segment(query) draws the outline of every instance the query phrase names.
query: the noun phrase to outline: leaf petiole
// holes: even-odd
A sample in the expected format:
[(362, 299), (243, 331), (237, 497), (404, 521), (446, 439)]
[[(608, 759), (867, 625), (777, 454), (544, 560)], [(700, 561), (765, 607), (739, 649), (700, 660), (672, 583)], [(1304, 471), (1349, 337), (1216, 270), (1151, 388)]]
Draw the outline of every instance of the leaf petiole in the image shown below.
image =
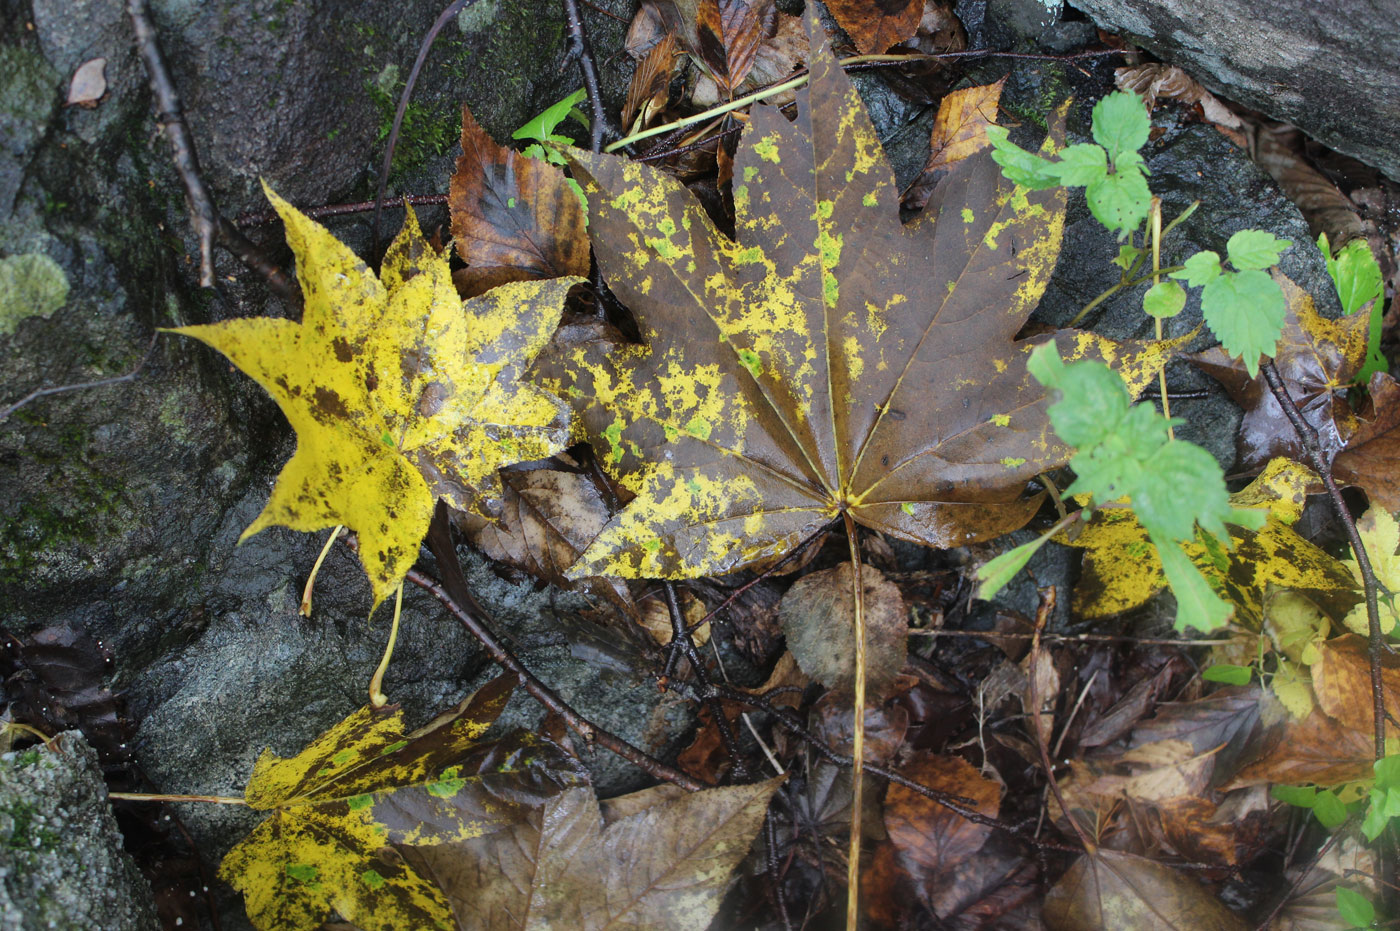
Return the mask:
[(388, 643), (382, 658), (372, 678), (369, 689), (371, 705), (376, 709), (383, 708), (388, 702), (388, 698), (382, 691), (382, 682), (392, 656), (396, 641), (401, 614), (403, 586), (401, 581), (395, 592), (395, 602), (394, 611)]
[(333, 544), (343, 529), (345, 525), (337, 525), (327, 539), (314, 564), (305, 584), (299, 612), (304, 617), (310, 617), (312, 612), (312, 595), (315, 581), (322, 565)]

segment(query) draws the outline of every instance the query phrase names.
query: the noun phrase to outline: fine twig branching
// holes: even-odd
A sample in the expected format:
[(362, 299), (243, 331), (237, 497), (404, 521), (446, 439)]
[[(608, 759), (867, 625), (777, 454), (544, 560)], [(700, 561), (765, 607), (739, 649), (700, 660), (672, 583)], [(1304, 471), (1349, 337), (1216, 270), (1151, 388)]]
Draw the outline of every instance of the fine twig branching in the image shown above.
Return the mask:
[(133, 381), (142, 371), (153, 353), (159, 333), (153, 335), (142, 357), (134, 367), (123, 375), (97, 380), (36, 389), (13, 403), (0, 409), (0, 422), (4, 422), (9, 416), (19, 409), (39, 398), (77, 390), (82, 390), (103, 387)]
[[(557, 715), (589, 744), (596, 744), (628, 760), (655, 778), (669, 782), (691, 791), (698, 791), (706, 787), (686, 774), (650, 756), (621, 738), (587, 720), (529, 671), (495, 635), (479, 615), (485, 614), (474, 603), (460, 567), (446, 517), (446, 507), (440, 502), (426, 540), (437, 561), (443, 580), (442, 584), (415, 570), (409, 572), (406, 579), (438, 600), (481, 644), (493, 661), (516, 676), (524, 689), (549, 710)], [(341, 538), (353, 550), (358, 551), (358, 543), (352, 534)]]
[(157, 119), (172, 149), (173, 161), (184, 188), (192, 225), (199, 243), (201, 287), (214, 288), (213, 246), (216, 242), (251, 269), (262, 275), (276, 294), (293, 307), (301, 307), (301, 294), (288, 275), (232, 223), (220, 216), (201, 174), (195, 145), (185, 120), (180, 97), (161, 50), (146, 0), (127, 0), (127, 11), (134, 30), (138, 49), (148, 75), (157, 110)]
[[(749, 777), (736, 737), (722, 704), (712, 688), (710, 678), (685, 621), (674, 583), (666, 580), (663, 585), (665, 598), (672, 625), (672, 646), (677, 648), (685, 657), (692, 671), (704, 704), (709, 710), (722, 742), (732, 762), (734, 781), (741, 783), (747, 781)], [(668, 667), (675, 664), (668, 659)]]

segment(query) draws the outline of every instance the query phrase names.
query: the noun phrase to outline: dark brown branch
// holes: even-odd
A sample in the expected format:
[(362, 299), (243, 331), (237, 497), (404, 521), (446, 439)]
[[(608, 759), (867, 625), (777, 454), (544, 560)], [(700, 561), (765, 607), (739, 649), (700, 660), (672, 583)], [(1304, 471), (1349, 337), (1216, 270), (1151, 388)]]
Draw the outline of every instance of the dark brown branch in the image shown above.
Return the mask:
[[(468, 589), (458, 561), (446, 517), (445, 505), (439, 504), (426, 540), (437, 561), (445, 582), (439, 583), (413, 569), (405, 579), (432, 595), (480, 642), (494, 662), (515, 675), (525, 690), (590, 744), (596, 744), (628, 760), (655, 778), (669, 782), (691, 791), (698, 791), (706, 787), (684, 773), (650, 756), (621, 738), (588, 721), (528, 670), (471, 609), (475, 601)], [(341, 538), (354, 551), (358, 552), (358, 542), (351, 534)]]
[(577, 0), (564, 0), (567, 26), (570, 40), (565, 65), (572, 59), (578, 62), (591, 109), (590, 142), (591, 152), (600, 152), (609, 123), (601, 94), (597, 66), (588, 38), (586, 26), (581, 16)]
[[(685, 622), (674, 584), (666, 580), (663, 584), (665, 598), (672, 625), (672, 657), (679, 650), (686, 658), (692, 670), (703, 701), (710, 712), (725, 748), (733, 764), (733, 776), (739, 784), (747, 781), (749, 775), (729, 720), (719, 699), (711, 686), (711, 681)], [(674, 668), (674, 660), (668, 658), (667, 667)]]
[[(371, 211), (375, 209), (376, 201), (366, 201), (351, 203), (326, 205), (301, 209), (302, 213), (312, 219), (321, 219)], [(410, 194), (396, 199), (396, 204), (406, 201), (413, 206), (440, 206), (448, 203), (448, 196), (444, 194)], [(238, 218), (238, 224), (248, 226), (259, 226), (277, 221), (278, 215), (273, 211), (261, 211), (241, 214)]]
[(0, 410), (0, 423), (4, 421), (17, 410), (38, 398), (73, 391), (107, 386), (132, 381), (138, 376), (151, 357), (159, 334), (153, 334), (151, 341), (139, 362), (129, 371), (123, 375), (92, 381), (64, 385), (34, 390), (19, 400)]
[(775, 829), (773, 811), (770, 809), (765, 818), (764, 824), (765, 842), (765, 864), (769, 879), (769, 888), (771, 903), (779, 914), (784, 931), (792, 931), (792, 925), (787, 910), (784, 892), (782, 886), (783, 876), (777, 856)]
[(408, 105), (427, 56), (439, 33), (456, 14), (466, 7), (473, 4), (477, 0), (454, 0), (440, 14), (422, 42), (399, 99), (389, 135), (374, 202), (374, 212), (372, 224), (372, 251), (374, 260), (378, 260), (380, 240), (379, 235), (381, 214), (394, 154)]
[(172, 149), (173, 162), (184, 187), (192, 226), (199, 242), (201, 287), (214, 287), (213, 247), (216, 242), (249, 267), (263, 276), (275, 293), (294, 307), (301, 307), (301, 294), (288, 275), (234, 225), (220, 216), (201, 174), (195, 145), (184, 118), (181, 100), (160, 48), (146, 0), (127, 0), (127, 11), (135, 33), (138, 49), (146, 69), (157, 108), (157, 119)]
[(1368, 617), (1370, 673), (1373, 703), (1375, 760), (1385, 757), (1385, 712), (1381, 660), (1382, 653), (1386, 648), (1381, 633), (1378, 605), (1378, 585), (1372, 566), (1356, 525), (1333, 478), (1331, 464), (1323, 454), (1317, 433), (1304, 418), (1289, 394), (1286, 386), (1272, 361), (1265, 361), (1261, 366), (1265, 381), (1293, 427), (1315, 471), (1321, 476), (1334, 509), (1345, 527), (1362, 576)]

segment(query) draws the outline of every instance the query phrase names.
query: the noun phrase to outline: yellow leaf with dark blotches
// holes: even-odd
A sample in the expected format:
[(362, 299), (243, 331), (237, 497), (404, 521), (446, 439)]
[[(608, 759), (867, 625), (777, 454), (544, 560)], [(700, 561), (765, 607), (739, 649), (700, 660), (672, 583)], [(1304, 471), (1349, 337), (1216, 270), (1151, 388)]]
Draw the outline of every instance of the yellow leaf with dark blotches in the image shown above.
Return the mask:
[(414, 732), (404, 734), (400, 712), (385, 713), (364, 707), (320, 736), (294, 757), (280, 758), (266, 750), (256, 763), (245, 797), (250, 807), (272, 811), (270, 816), (225, 856), (218, 874), (244, 895), (248, 916), (259, 931), (315, 931), (336, 913), (364, 931), (399, 931), (404, 928), (453, 930), (451, 907), (440, 888), (405, 861), (395, 848), (458, 843), (501, 830), (565, 789), (584, 783), (584, 775), (561, 751), (528, 734), (514, 735), (486, 745), (478, 741), (503, 710), (515, 683), (508, 675), (489, 683), (455, 708)]
[[(1373, 505), (1356, 524), (1374, 573), (1383, 593), (1378, 602), (1380, 627), (1383, 634), (1389, 634), (1395, 630), (1400, 611), (1395, 593), (1400, 592), (1400, 531), (1400, 522), (1382, 507)], [(1369, 619), (1365, 602), (1357, 604), (1345, 618), (1344, 623), (1351, 630), (1364, 636), (1369, 635)], [(1363, 583), (1358, 562), (1353, 558), (1343, 561), (1360, 587)]]
[(309, 532), (344, 524), (358, 534), (376, 606), (398, 586), (416, 558), (437, 498), (458, 509), (492, 514), (503, 492), (496, 470), (504, 464), (547, 457), (565, 448), (569, 438), (568, 409), (553, 395), (520, 379), (524, 370), (552, 335), (575, 277), (507, 284), (463, 304), (452, 285), (448, 261), (424, 239), (412, 211), (387, 253), (379, 277), (326, 229), (265, 188), (286, 226), (306, 302), (302, 322), (260, 317), (171, 330), (215, 347), (271, 394), (297, 433), (297, 450), (282, 471), (264, 510), (244, 532), (240, 541), (274, 524)]
[(944, 548), (993, 537), (1025, 525), (1040, 504), (1027, 482), (1070, 458), (1048, 425), (1045, 391), (1025, 370), (1029, 351), (1052, 338), (1066, 357), (1105, 359), (1121, 371), (1135, 393), (1145, 387), (1169, 353), (1162, 345), (1118, 343), (1072, 329), (1018, 341), (1017, 334), (1041, 298), (1059, 255), (1066, 206), (1063, 189), (1031, 191), (1011, 185), (985, 152), (958, 163), (935, 192), (925, 218), (902, 227), (894, 176), (860, 99), (826, 45), (813, 12), (806, 23), (812, 44), (810, 88), (798, 91), (795, 123), (771, 107), (755, 108), (734, 161), (735, 241), (722, 234), (683, 185), (643, 163), (575, 150), (566, 153), (589, 201), (590, 230), (601, 275), (636, 319), (644, 344), (618, 347), (601, 340), (562, 348), (543, 369), (550, 385), (575, 404), (587, 435), (607, 467), (638, 497), (596, 537), (570, 575), (679, 578), (725, 573), (783, 554), (846, 511), (860, 524), (906, 540)]
[[(1274, 459), (1251, 484), (1229, 498), (1233, 507), (1268, 507), (1268, 520), (1259, 531), (1231, 530), (1232, 549), (1197, 542), (1183, 545), (1184, 551), (1222, 597), (1237, 608), (1237, 618), (1260, 630), (1264, 598), (1270, 587), (1295, 590), (1333, 617), (1343, 617), (1360, 596), (1343, 564), (1294, 532), (1291, 526), (1300, 514), (1309, 487), (1317, 481), (1314, 473), (1292, 460)], [(1072, 611), (1086, 618), (1104, 617), (1139, 607), (1167, 586), (1157, 554), (1131, 510), (1100, 509), (1076, 539), (1062, 541), (1085, 550), (1080, 579), (1074, 591)]]

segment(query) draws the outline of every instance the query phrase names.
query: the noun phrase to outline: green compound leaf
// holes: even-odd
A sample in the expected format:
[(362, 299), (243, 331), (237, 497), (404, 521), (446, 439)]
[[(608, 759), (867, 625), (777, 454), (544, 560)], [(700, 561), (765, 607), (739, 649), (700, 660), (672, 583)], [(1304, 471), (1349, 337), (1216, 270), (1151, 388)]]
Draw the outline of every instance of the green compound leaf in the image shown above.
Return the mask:
[(520, 140), (532, 140), (557, 144), (573, 144), (573, 139), (557, 135), (553, 131), (571, 115), (586, 126), (588, 121), (575, 107), (586, 99), (586, 90), (581, 88), (554, 104), (520, 127), (512, 134), (512, 138)]
[(1085, 143), (1068, 146), (1059, 153), (1060, 161), (1057, 166), (1061, 185), (1068, 186), (1086, 186), (1105, 177), (1108, 173), (1107, 155), (1101, 146)]
[(1370, 247), (1364, 239), (1354, 239), (1348, 242), (1333, 257), (1326, 233), (1321, 233), (1317, 243), (1325, 258), (1328, 272), (1334, 283), (1344, 312), (1349, 315), (1358, 312), (1383, 295), (1383, 284), (1380, 268)]
[(1033, 190), (1050, 189), (1061, 185), (1060, 166), (1038, 155), (1029, 152), (1008, 141), (1009, 131), (1003, 127), (991, 125), (985, 131), (993, 146), (992, 159), (1002, 167), (1002, 173), (1008, 180)]
[(1150, 130), (1150, 120), (1143, 100), (1136, 93), (1123, 91), (1107, 95), (1096, 104), (1092, 112), (1092, 131), (1095, 141), (1104, 148), (1115, 164), (1124, 153), (1135, 153), (1147, 142)]
[(1400, 817), (1400, 754), (1392, 754), (1374, 763), (1375, 782), (1370, 791), (1369, 806), (1362, 824), (1362, 830), (1369, 841), (1375, 841), (1392, 818)]
[(1376, 914), (1374, 907), (1365, 897), (1345, 886), (1337, 886), (1336, 891), (1337, 906), (1339, 914), (1351, 927), (1361, 929), (1370, 928), (1374, 925)]
[(1137, 228), (1148, 215), (1150, 210), (1151, 195), (1141, 169), (1134, 166), (1116, 172), (1093, 181), (1086, 189), (1086, 200), (1092, 214), (1107, 228), (1118, 233), (1121, 239)]
[(1229, 620), (1235, 610), (1214, 591), (1205, 577), (1175, 543), (1164, 540), (1149, 531), (1149, 537), (1156, 548), (1167, 581), (1177, 602), (1178, 608), (1175, 625), (1178, 630), (1193, 628), (1207, 632), (1215, 630)]
[(1204, 669), (1201, 674), (1203, 679), (1207, 681), (1238, 686), (1245, 686), (1249, 684), (1253, 675), (1251, 667), (1229, 664), (1215, 664)]
[(1344, 312), (1350, 316), (1369, 307), (1369, 327), (1367, 351), (1365, 363), (1354, 379), (1354, 384), (1367, 385), (1373, 373), (1388, 371), (1389, 365), (1380, 348), (1382, 325), (1383, 284), (1380, 268), (1368, 243), (1362, 239), (1350, 240), (1333, 258), (1326, 234), (1319, 234), (1318, 244), (1326, 260), (1328, 272), (1333, 281)]
[(1227, 354), (1243, 361), (1251, 378), (1257, 375), (1261, 356), (1273, 356), (1282, 333), (1287, 304), (1279, 285), (1264, 271), (1249, 270), (1237, 272), (1226, 272), (1207, 282), (1202, 293), (1203, 319), (1220, 340)]
[(1045, 535), (1018, 546), (996, 557), (979, 567), (975, 573), (975, 577), (980, 583), (975, 597), (982, 600), (990, 600), (1015, 577), (1034, 555), (1052, 537)]
[(1234, 233), (1227, 243), (1227, 254), (1232, 265), (1239, 270), (1265, 270), (1278, 263), (1280, 256), (1292, 243), (1287, 240), (1278, 239), (1270, 233), (1259, 230), (1246, 229)]
[(1169, 277), (1186, 281), (1191, 287), (1199, 287), (1205, 285), (1219, 277), (1222, 273), (1222, 267), (1219, 255), (1213, 251), (1205, 250), (1196, 253), (1186, 260), (1181, 271), (1171, 273)]
[(1173, 281), (1162, 281), (1150, 288), (1143, 298), (1143, 309), (1148, 315), (1161, 319), (1173, 318), (1183, 310), (1187, 299), (1185, 290)]

